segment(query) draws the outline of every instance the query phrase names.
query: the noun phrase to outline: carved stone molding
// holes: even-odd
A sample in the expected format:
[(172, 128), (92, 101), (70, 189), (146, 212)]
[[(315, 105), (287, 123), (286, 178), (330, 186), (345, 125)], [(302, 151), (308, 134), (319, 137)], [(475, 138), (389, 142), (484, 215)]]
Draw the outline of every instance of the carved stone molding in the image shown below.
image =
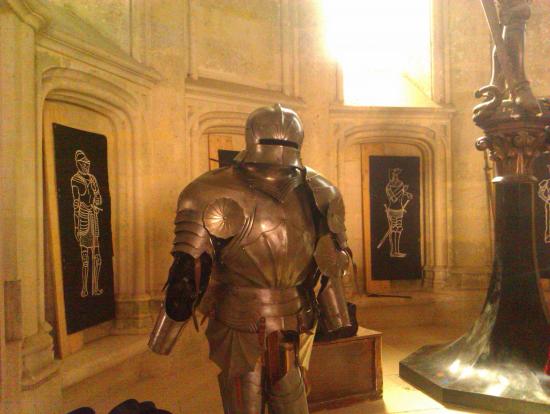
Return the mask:
[(298, 110), (304, 108), (305, 104), (302, 99), (295, 97), (290, 97), (279, 91), (271, 91), (260, 88), (208, 79), (197, 79), (199, 80), (188, 79), (186, 83), (186, 95), (188, 98), (230, 105), (237, 103), (244, 104), (262, 105), (272, 104), (276, 101)]
[[(190, 80), (201, 83), (212, 84), (214, 89), (221, 84), (223, 89), (245, 86), (261, 91), (281, 94), (288, 97), (298, 97), (300, 81), (299, 58), (298, 12), (299, 6), (298, 2), (283, 0), (265, 2), (263, 6), (276, 6), (279, 11), (279, 16), (272, 29), (280, 33), (273, 33), (273, 39), (280, 42), (280, 46), (273, 50), (266, 46), (262, 54), (254, 57), (246, 56), (254, 60), (271, 58), (275, 52), (281, 56), (277, 63), (268, 66), (279, 71), (275, 78), (265, 79), (256, 79), (254, 71), (250, 72), (245, 75), (238, 73), (238, 66), (242, 66), (246, 59), (242, 58), (240, 64), (235, 67), (220, 67), (214, 63), (207, 64), (201, 61), (200, 37), (205, 34), (199, 31), (204, 29), (204, 21), (201, 27), (201, 12), (197, 9), (199, 2), (195, 4), (190, 0), (186, 0), (187, 28), (186, 42), (188, 53), (188, 75)], [(245, 31), (249, 20), (252, 24), (260, 22), (252, 22), (254, 12), (250, 11), (250, 15), (245, 19), (240, 20)], [(231, 2), (227, 1), (218, 4), (231, 10), (232, 6)], [(231, 18), (231, 12), (226, 16)], [(247, 50), (241, 50), (243, 54)]]
[(0, 6), (7, 6), (25, 23), (32, 27), (37, 32), (43, 29), (49, 24), (50, 18), (50, 14), (48, 11), (48, 7), (43, 3), (37, 0), (0, 0)]
[[(137, 60), (101, 34), (92, 26), (75, 15), (62, 8), (36, 0), (2, 0), (21, 20), (32, 27), (36, 33), (36, 42), (37, 46), (75, 60), (81, 61), (131, 81), (141, 83), (145, 85), (159, 81), (161, 77), (156, 71)], [(136, 7), (133, 3), (134, 15), (139, 16), (145, 14), (146, 10), (135, 11)], [(134, 50), (134, 56), (143, 56), (143, 52)]]
[[(116, 297), (117, 301), (140, 301), (147, 297), (150, 275), (149, 269), (150, 233), (148, 226), (150, 213), (143, 201), (149, 187), (147, 130), (145, 121), (146, 100), (140, 87), (134, 88), (122, 87), (105, 78), (72, 69), (58, 68), (48, 70), (43, 74), (38, 105), (40, 115), (46, 99), (80, 106), (101, 114), (111, 121), (115, 135), (108, 137), (109, 156), (116, 167), (110, 174), (112, 181), (113, 218), (112, 216)], [(117, 327), (130, 327), (140, 330), (144, 324), (144, 317), (140, 307), (125, 306), (123, 312), (117, 315)], [(129, 315), (128, 308), (139, 310), (135, 315)], [(115, 213), (126, 212), (123, 216)], [(124, 321), (118, 319), (129, 319)]]
[(527, 116), (517, 117), (513, 115), (510, 101), (505, 101), (502, 108), (490, 116), (477, 121), (478, 126), (484, 130), (485, 135), (476, 140), (476, 148), (481, 151), (488, 151), (490, 159), (495, 161), (497, 180), (527, 178), (533, 175), (533, 160), (549, 148), (550, 126), (550, 111), (546, 110), (541, 116)]
[[(347, 211), (357, 217), (362, 216), (361, 205), (354, 206), (353, 199), (346, 200), (346, 194), (353, 191), (345, 189), (349, 182), (349, 170), (344, 177), (345, 159), (350, 147), (362, 144), (387, 144), (411, 146), (417, 150), (421, 157), (422, 194), (425, 219), (422, 224), (423, 243), (422, 249), (425, 286), (441, 288), (445, 286), (451, 256), (451, 211), (449, 184), (451, 166), (449, 137), (450, 123), (453, 111), (445, 108), (372, 108), (368, 110), (335, 106), (331, 111), (332, 129), (338, 144), (337, 156), (338, 176), (338, 183), (344, 195)], [(355, 250), (364, 250), (364, 242), (361, 235), (361, 242), (356, 241)], [(362, 254), (356, 254), (359, 261)], [(360, 170), (353, 174), (361, 174)]]
[(209, 131), (214, 129), (218, 132), (244, 134), (245, 123), (248, 115), (255, 107), (248, 109), (236, 108), (232, 111), (218, 105), (211, 105), (200, 104), (188, 106), (188, 120), (189, 142), (188, 153), (191, 160), (191, 166), (189, 180), (193, 179), (208, 170), (208, 142), (203, 139), (203, 135)]
[(117, 299), (115, 304), (116, 306), (116, 318), (113, 333), (116, 334), (142, 334), (149, 333), (152, 327), (151, 310), (151, 301), (152, 299), (148, 296), (144, 298)]

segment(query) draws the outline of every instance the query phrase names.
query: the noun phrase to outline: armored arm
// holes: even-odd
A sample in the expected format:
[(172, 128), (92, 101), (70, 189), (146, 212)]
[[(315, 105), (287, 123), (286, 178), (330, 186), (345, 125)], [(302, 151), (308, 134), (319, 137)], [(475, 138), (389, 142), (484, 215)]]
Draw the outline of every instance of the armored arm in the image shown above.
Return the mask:
[(165, 300), (164, 305), (166, 313), (170, 318), (176, 321), (183, 322), (189, 320), (193, 315), (193, 307), (201, 298), (207, 288), (211, 266), (211, 259), (207, 254), (203, 254), (196, 259), (186, 253), (176, 252), (174, 258), (165, 287)]
[(326, 234), (318, 242), (315, 253), (315, 259), (320, 272), (321, 272), (321, 287), (317, 296), (320, 313), (320, 330), (322, 334), (333, 334), (340, 331), (347, 331), (353, 326), (348, 310), (348, 304), (345, 297), (343, 285), (343, 277), (350, 264), (350, 260), (347, 251), (340, 249), (335, 242), (331, 234)]
[(315, 204), (319, 213), (318, 226), (318, 233), (322, 235), (318, 240), (314, 256), (318, 268), (321, 275), (321, 287), (317, 297), (320, 313), (320, 324), (319, 328), (321, 335), (333, 337), (353, 336), (356, 332), (357, 324), (350, 316), (343, 286), (343, 277), (346, 273), (351, 263), (351, 257), (347, 242), (345, 223), (345, 212), (342, 198), (337, 188), (313, 170), (308, 170), (307, 181), (312, 193)]
[(209, 234), (203, 225), (202, 214), (203, 207), (200, 201), (192, 191), (186, 189), (182, 193), (178, 202), (178, 211), (175, 221), (175, 235), (172, 253), (174, 260), (169, 272), (168, 279), (165, 285), (165, 298), (150, 337), (149, 346), (154, 352), (165, 355), (169, 354), (183, 328), (194, 315), (194, 310), (198, 305), (207, 287), (213, 258), (213, 249)]

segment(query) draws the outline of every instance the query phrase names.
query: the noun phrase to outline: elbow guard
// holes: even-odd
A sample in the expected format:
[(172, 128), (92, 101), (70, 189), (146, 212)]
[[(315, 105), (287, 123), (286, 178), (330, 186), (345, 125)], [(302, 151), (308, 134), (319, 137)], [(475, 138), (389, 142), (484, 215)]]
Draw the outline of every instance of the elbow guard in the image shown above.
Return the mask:
[(351, 326), (351, 320), (348, 312), (348, 308), (342, 284), (342, 278), (327, 278), (323, 287), (318, 296), (318, 301), (320, 309), (320, 319), (322, 331), (329, 333)]
[(327, 281), (325, 280), (326, 284), (318, 296), (318, 300), (320, 311), (319, 329), (316, 334), (316, 340), (326, 341), (355, 336), (358, 329), (358, 325), (356, 315), (356, 307), (353, 303), (347, 302), (342, 294), (337, 291), (343, 291), (341, 279), (337, 280), (333, 279)]
[(153, 352), (164, 355), (169, 354), (184, 327), (193, 314), (193, 309), (206, 289), (212, 261), (208, 255), (204, 255), (199, 259), (193, 259), (190, 255), (177, 252), (174, 256), (174, 261), (170, 269), (168, 280), (165, 286), (166, 295), (149, 340), (149, 347)]

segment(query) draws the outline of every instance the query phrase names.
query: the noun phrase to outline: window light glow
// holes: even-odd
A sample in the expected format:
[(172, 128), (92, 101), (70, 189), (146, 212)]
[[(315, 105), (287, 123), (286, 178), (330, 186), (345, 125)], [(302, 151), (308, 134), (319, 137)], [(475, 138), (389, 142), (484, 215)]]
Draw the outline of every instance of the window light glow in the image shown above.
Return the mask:
[(387, 106), (434, 106), (431, 97), (431, 0), (323, 0), (326, 29), (326, 39), (328, 51), (341, 64), (343, 79), (344, 103), (350, 105)]

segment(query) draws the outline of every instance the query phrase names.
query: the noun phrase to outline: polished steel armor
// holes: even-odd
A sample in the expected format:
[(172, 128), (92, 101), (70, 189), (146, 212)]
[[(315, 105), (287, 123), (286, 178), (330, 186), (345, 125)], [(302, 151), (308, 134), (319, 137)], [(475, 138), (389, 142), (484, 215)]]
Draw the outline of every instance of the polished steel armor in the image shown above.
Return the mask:
[(246, 148), (237, 158), (239, 162), (301, 167), (300, 151), (304, 135), (302, 124), (298, 116), (294, 111), (279, 104), (275, 104), (271, 107), (260, 108), (250, 114), (247, 121), (245, 134)]
[[(233, 165), (206, 173), (187, 186), (180, 195), (175, 223), (174, 256), (187, 258), (195, 263), (194, 274), (182, 275), (181, 279), (196, 286), (197, 294), (182, 294), (181, 300), (192, 301), (193, 314), (197, 307), (209, 320), (206, 332), (210, 347), (210, 357), (220, 368), (219, 384), (226, 413), (263, 413), (266, 403), (274, 414), (308, 413), (304, 377), (312, 346), (312, 338), (318, 326), (330, 332), (349, 327), (350, 321), (343, 292), (342, 279), (350, 264), (350, 253), (346, 243), (343, 204), (339, 191), (317, 172), (303, 167), (299, 156), (303, 137), (302, 125), (297, 113), (278, 104), (257, 110), (250, 115), (246, 128), (246, 149)], [(150, 341), (150, 348), (159, 353), (168, 353), (187, 319), (171, 315), (163, 306)], [(202, 281), (197, 265), (205, 258), (211, 261), (208, 288), (203, 292), (200, 288)], [(167, 284), (169, 290), (178, 283), (178, 276), (171, 276)], [(320, 278), (320, 287), (317, 296), (315, 290)]]

